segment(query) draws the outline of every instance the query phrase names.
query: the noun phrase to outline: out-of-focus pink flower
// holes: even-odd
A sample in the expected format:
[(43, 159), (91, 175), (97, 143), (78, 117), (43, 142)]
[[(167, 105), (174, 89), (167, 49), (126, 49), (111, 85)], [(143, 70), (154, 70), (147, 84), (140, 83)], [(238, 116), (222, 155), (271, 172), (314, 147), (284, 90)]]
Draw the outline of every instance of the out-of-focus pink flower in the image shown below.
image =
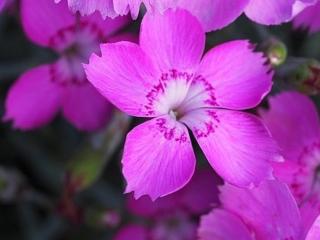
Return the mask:
[(304, 9), (294, 20), (294, 26), (297, 28), (303, 28), (307, 29), (311, 32), (313, 33), (314, 32), (320, 31), (320, 14), (319, 16), (320, 10), (320, 1), (317, 1), (317, 3)]
[(315, 106), (309, 98), (297, 92), (285, 92), (269, 98), (270, 110), (261, 110), (260, 113), (265, 123), (270, 130), (274, 138), (279, 144), (283, 152), (283, 155), (286, 161), (283, 163), (274, 164), (276, 176), (288, 184), (300, 207), (305, 224), (310, 226), (320, 212), (320, 197), (319, 193), (320, 189), (320, 123), (318, 114)]
[[(218, 203), (218, 190), (217, 186), (221, 181), (217, 176), (213, 175), (209, 169), (202, 169), (197, 171), (190, 182), (185, 188), (171, 195), (159, 199), (154, 202), (145, 196), (137, 200), (135, 200), (131, 194), (128, 200), (128, 210), (137, 216), (143, 217), (148, 223), (148, 226), (141, 225), (133, 228), (142, 232), (141, 227), (144, 227), (144, 235), (140, 234), (141, 238), (135, 238), (135, 240), (151, 240), (192, 240), (196, 239), (196, 231), (200, 215), (208, 213), (212, 207)], [(129, 240), (133, 237), (125, 234), (129, 229), (133, 229), (132, 224), (120, 229), (115, 238), (117, 240)]]
[(0, 12), (1, 12), (8, 9), (9, 8), (17, 1), (14, 0), (0, 0)]
[(220, 188), (221, 192), (220, 197), (222, 207), (214, 209), (210, 214), (202, 217), (198, 233), (200, 240), (231, 240), (235, 239), (242, 240), (274, 240), (278, 239), (303, 240), (315, 240), (319, 239), (320, 231), (319, 226), (320, 216), (309, 229), (304, 229), (297, 204), (290, 191), (286, 185), (277, 181), (266, 181), (258, 187), (250, 189), (241, 189), (227, 184)]
[(133, 240), (131, 239), (138, 240), (148, 240), (148, 232), (146, 228), (144, 226), (136, 224), (132, 224), (122, 227), (120, 231), (116, 233), (116, 235), (114, 238), (114, 240)]
[(104, 126), (111, 113), (111, 104), (104, 99), (100, 94), (87, 80), (84, 71), (82, 67), (82, 63), (87, 61), (90, 54), (93, 52), (99, 53), (99, 44), (108, 41), (112, 41), (112, 35), (125, 25), (129, 19), (125, 17), (118, 18), (114, 20), (104, 20), (97, 14), (88, 17), (80, 18), (71, 14), (67, 7), (66, 3), (56, 4), (47, 0), (21, 0), (21, 17), (24, 31), (31, 41), (44, 47), (49, 47), (59, 55), (59, 59), (55, 62), (51, 64), (47, 64), (36, 67), (24, 73), (14, 84), (9, 91), (6, 101), (6, 111), (4, 120), (12, 120), (15, 128), (26, 130), (32, 129), (43, 126), (52, 120), (60, 110), (66, 119), (76, 127), (81, 130), (89, 131), (98, 129)]
[(277, 25), (292, 20), (293, 17), (305, 7), (309, 5), (314, 4), (316, 0), (243, 0), (198, 0), (196, 1), (192, 0), (179, 0), (178, 6), (188, 10), (200, 19), (203, 26), (206, 31), (220, 29), (228, 25), (238, 18), (243, 13), (254, 22), (266, 25)]
[(147, 14), (141, 23), (140, 45), (127, 42), (101, 45), (102, 56), (92, 55), (85, 69), (89, 81), (108, 99), (121, 110), (132, 116), (154, 118), (132, 129), (127, 136), (122, 160), (123, 173), (127, 181), (126, 192), (134, 191), (136, 199), (145, 194), (153, 199), (170, 194), (182, 188), (192, 177), (196, 162), (189, 134), (186, 125), (190, 128), (213, 168), (226, 180), (233, 184), (244, 187), (259, 184), (262, 180), (272, 178), (272, 169), (269, 162), (281, 160), (277, 146), (260, 120), (255, 116), (238, 110), (248, 109), (256, 106), (270, 90), (273, 75), (262, 54), (253, 51), (253, 46), (246, 40), (232, 41), (218, 46), (211, 50), (202, 58), (205, 42), (205, 34), (199, 22), (186, 10), (168, 10), (163, 14)]
[(4, 8), (6, 4), (7, 0), (0, 0), (0, 10), (1, 12)]
[[(290, 21), (297, 14), (305, 7), (313, 4), (318, 0), (236, 0), (152, 0), (72, 0), (68, 0), (70, 8), (74, 11), (78, 11), (84, 15), (90, 14), (97, 10), (105, 17), (108, 16), (113, 17), (126, 14), (130, 11), (133, 18), (137, 18), (141, 4), (144, 3), (144, 4), (149, 12), (158, 12), (162, 13), (169, 8), (174, 8), (178, 7), (189, 10), (194, 15), (198, 17), (205, 31), (210, 31), (219, 29), (228, 25), (238, 18), (243, 12), (252, 20), (258, 23), (266, 25), (275, 25)], [(58, 2), (62, 0), (54, 0)]]

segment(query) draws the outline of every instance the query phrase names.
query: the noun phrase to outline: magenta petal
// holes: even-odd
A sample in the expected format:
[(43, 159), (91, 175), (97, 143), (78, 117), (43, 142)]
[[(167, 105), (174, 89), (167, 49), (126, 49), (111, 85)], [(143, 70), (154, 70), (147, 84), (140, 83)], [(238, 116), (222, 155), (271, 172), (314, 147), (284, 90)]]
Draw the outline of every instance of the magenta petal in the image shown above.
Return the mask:
[(0, 0), (0, 12), (3, 10), (6, 5), (7, 1), (8, 0)]
[(263, 0), (251, 0), (247, 6), (245, 10), (245, 14), (252, 20), (258, 23), (268, 25), (274, 25), (284, 23), (282, 22), (287, 22), (291, 20), (294, 14), (293, 7), (295, 0), (267, 0), (269, 1)]
[(198, 169), (188, 184), (182, 189), (178, 192), (179, 196), (177, 196), (179, 201), (180, 205), (187, 209), (192, 213), (196, 215), (200, 215), (208, 212), (212, 207), (218, 203), (218, 184), (221, 184), (221, 179), (219, 179), (217, 175), (210, 169), (204, 168), (206, 169)]
[(69, 10), (66, 2), (64, 1), (59, 4), (55, 4), (53, 0), (21, 0), (21, 21), (23, 25), (23, 28), (29, 38), (34, 42), (40, 45), (45, 46), (50, 46), (50, 38), (55, 35), (58, 31), (62, 29), (70, 26), (75, 23), (75, 18)]
[(202, 217), (201, 220), (200, 226), (198, 230), (199, 240), (234, 240), (232, 239), (241, 240), (254, 240), (254, 239), (250, 232), (243, 221), (236, 215), (232, 213), (225, 210), (219, 209), (214, 209), (211, 213)]
[(161, 13), (162, 13), (166, 10), (170, 8), (175, 8), (181, 0), (148, 0), (144, 0), (144, 4), (145, 4), (149, 12), (150, 11), (155, 12), (157, 11)]
[(94, 14), (87, 17), (83, 17), (81, 18), (82, 22), (87, 23), (91, 23), (93, 27), (97, 27), (101, 34), (102, 35), (107, 38), (107, 43), (109, 38), (109, 37), (116, 33), (130, 23), (131, 20), (129, 16), (120, 16), (113, 19), (109, 18), (104, 19), (97, 13)]
[[(132, 1), (130, 0), (123, 0), (121, 1), (114, 1), (114, 8), (117, 13), (121, 15), (123, 14), (127, 14), (129, 11), (129, 1)], [(140, 8), (141, 1), (143, 0), (132, 0), (137, 2), (139, 2), (139, 6)], [(136, 15), (135, 17), (137, 17)]]
[(200, 61), (204, 49), (205, 41), (205, 34), (200, 24), (197, 19), (185, 10), (167, 10), (163, 15), (158, 13), (156, 14), (146, 14), (141, 24), (140, 43), (141, 47), (152, 59), (163, 72), (173, 69), (177, 69), (181, 71), (195, 67)]
[(194, 173), (195, 167), (195, 158), (187, 128), (182, 124), (172, 119), (168, 116), (163, 116), (146, 122), (136, 127), (128, 133), (125, 144), (124, 153), (122, 161), (123, 169), (123, 174), (127, 182), (126, 192), (134, 191), (136, 199), (143, 195), (149, 195), (152, 200), (172, 193), (180, 189), (188, 183)]
[(315, 221), (310, 229), (306, 238), (306, 240), (319, 240), (320, 238), (320, 215)]
[(138, 36), (138, 35), (127, 32), (123, 32), (125, 33), (119, 33), (112, 36), (108, 38), (108, 43), (114, 43), (122, 41), (126, 41), (138, 44), (139, 41)]
[(304, 231), (303, 236), (307, 236), (309, 232), (312, 229), (312, 225), (315, 224), (315, 228), (319, 222), (319, 220), (317, 219), (319, 215), (319, 205), (317, 201), (313, 201), (309, 199), (310, 200), (305, 202), (299, 207), (303, 225), (303, 229)]
[(286, 159), (294, 161), (297, 161), (304, 147), (312, 143), (320, 137), (320, 123), (318, 114), (315, 106), (311, 99), (297, 92), (285, 92), (269, 98), (270, 110), (265, 110), (261, 109), (260, 114), (264, 122), (270, 131), (273, 137), (277, 142), (282, 150)]
[(15, 128), (27, 130), (43, 126), (53, 119), (58, 111), (60, 106), (60, 91), (59, 87), (51, 81), (49, 69), (49, 65), (42, 65), (26, 72), (13, 84), (8, 93), (5, 104), (6, 108), (6, 112), (3, 120), (12, 120)]
[(140, 225), (135, 224), (132, 224), (125, 226), (120, 229), (113, 239), (114, 240), (133, 240), (133, 236), (134, 238), (134, 240), (148, 240), (147, 235), (148, 237), (148, 233), (146, 228)]
[(278, 161), (282, 159), (279, 155), (277, 146), (267, 130), (259, 119), (253, 115), (247, 113), (220, 109), (215, 110), (201, 109), (190, 112), (180, 120), (190, 127), (209, 162), (219, 175), (228, 182), (238, 186), (245, 187), (259, 184), (263, 180), (273, 178), (271, 165), (271, 161)]
[(138, 216), (144, 216), (142, 217), (152, 218), (156, 217), (160, 215), (161, 217), (161, 213), (165, 212), (169, 212), (175, 209), (182, 208), (182, 207), (179, 203), (180, 198), (179, 200), (181, 190), (179, 191), (174, 193), (158, 199), (154, 201), (153, 201), (147, 196), (143, 196), (138, 199), (135, 199), (133, 194), (130, 194), (127, 201), (127, 207), (130, 212)]
[[(115, 0), (68, 0), (68, 4), (72, 11), (75, 12), (80, 12), (81, 15), (88, 15), (92, 14), (96, 11), (100, 12), (103, 18), (109, 17), (113, 18), (117, 16), (118, 15), (114, 10), (113, 1)], [(56, 4), (57, 3), (61, 2), (61, 0), (55, 0)]]
[(149, 197), (143, 196), (136, 201), (131, 195), (128, 199), (128, 209), (136, 215), (147, 217), (153, 217), (162, 213), (163, 212), (169, 212), (173, 210), (181, 209), (188, 212), (196, 215), (200, 215), (209, 211), (212, 207), (214, 205), (218, 203), (218, 191), (217, 184), (221, 184), (221, 179), (218, 179), (217, 175), (213, 173), (211, 169), (200, 169), (195, 172), (192, 178), (186, 186), (180, 190), (174, 193), (164, 197), (160, 198), (153, 202)]
[(318, 1), (318, 3), (316, 5), (308, 7), (299, 14), (294, 20), (294, 26), (297, 28), (304, 28), (309, 29), (310, 32), (315, 32), (320, 31), (320, 19), (319, 15), (320, 9), (320, 1)]
[(265, 95), (270, 91), (272, 84), (272, 73), (269, 72), (269, 66), (265, 65), (266, 60), (261, 53), (253, 52), (252, 45), (247, 41), (239, 40), (222, 44), (214, 48), (205, 55), (200, 65), (199, 73), (213, 86), (215, 94), (216, 100), (219, 106), (232, 109), (245, 109), (254, 107), (259, 104)]
[(118, 1), (120, 0), (115, 0), (114, 3), (114, 7), (115, 11), (121, 15), (127, 14), (130, 11), (132, 18), (135, 19), (138, 17), (139, 12), (141, 3), (142, 3), (142, 0), (124, 0)]
[[(265, 181), (256, 188), (248, 189), (242, 189), (227, 184), (219, 189), (221, 190), (220, 199), (224, 208), (236, 214), (254, 231), (256, 239), (262, 240), (281, 239), (301, 239), (300, 237), (302, 233), (301, 224), (301, 219), (297, 205), (287, 186), (281, 182), (275, 181)], [(255, 148), (256, 145), (251, 145)]]
[(220, 29), (226, 26), (231, 23), (243, 13), (244, 9), (250, 0), (200, 0), (191, 1), (189, 0), (180, 0), (178, 6), (182, 8), (189, 10), (192, 14), (198, 18), (202, 25), (205, 31), (210, 31)]
[(72, 85), (64, 87), (64, 92), (62, 100), (63, 113), (66, 119), (69, 121), (80, 130), (88, 131), (92, 131), (100, 129), (106, 125), (107, 121), (110, 117), (112, 109), (111, 104), (91, 85), (87, 83), (80, 85)]
[(126, 42), (120, 42), (109, 44), (101, 45), (102, 56), (100, 57), (94, 54), (90, 56), (89, 64), (85, 65), (84, 66), (88, 79), (100, 92), (105, 97), (117, 107), (130, 115), (139, 116), (149, 116), (149, 110), (144, 107), (148, 104), (147, 95), (160, 76), (156, 71), (150, 60), (137, 44)]

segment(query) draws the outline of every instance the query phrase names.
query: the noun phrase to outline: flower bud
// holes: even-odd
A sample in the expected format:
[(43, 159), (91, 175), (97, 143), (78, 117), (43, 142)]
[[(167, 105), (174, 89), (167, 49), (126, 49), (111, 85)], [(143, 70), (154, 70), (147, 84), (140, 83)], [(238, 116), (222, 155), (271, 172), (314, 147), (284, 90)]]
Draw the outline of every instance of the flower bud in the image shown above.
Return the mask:
[(262, 48), (266, 55), (268, 59), (272, 66), (276, 67), (281, 65), (286, 61), (287, 57), (287, 49), (284, 43), (277, 39), (273, 38), (271, 38), (262, 44)]
[(319, 94), (320, 90), (320, 64), (318, 61), (314, 60), (310, 60), (307, 64), (302, 66), (298, 73), (300, 74), (301, 79), (297, 79), (301, 81), (297, 82), (299, 90), (309, 95), (314, 95)]

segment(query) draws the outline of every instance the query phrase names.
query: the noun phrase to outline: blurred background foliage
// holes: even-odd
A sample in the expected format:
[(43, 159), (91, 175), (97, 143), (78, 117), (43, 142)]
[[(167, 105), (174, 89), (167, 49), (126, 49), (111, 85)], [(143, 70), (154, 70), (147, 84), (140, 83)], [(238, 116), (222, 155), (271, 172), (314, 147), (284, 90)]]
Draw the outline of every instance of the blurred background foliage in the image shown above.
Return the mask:
[[(120, 225), (128, 220), (129, 216), (124, 207), (124, 197), (123, 193), (125, 184), (120, 171), (120, 163), (124, 139), (127, 131), (137, 124), (136, 120), (115, 111), (111, 122), (100, 132), (90, 134), (78, 132), (61, 117), (57, 117), (53, 123), (41, 129), (25, 132), (14, 130), (9, 123), (0, 123), (0, 239), (10, 240), (89, 239), (111, 239), (112, 235)], [(315, 96), (316, 101), (320, 85), (320, 66), (316, 59), (320, 60), (320, 34), (309, 35), (304, 31), (293, 31), (291, 24), (274, 27), (266, 27), (255, 24), (242, 17), (225, 29), (207, 34), (207, 49), (225, 41), (236, 39), (248, 39), (257, 45), (257, 49), (262, 49), (277, 65), (283, 61), (282, 57), (288, 54), (287, 60), (280, 66), (276, 67), (276, 77), (273, 91), (295, 88)], [(0, 117), (4, 115), (4, 101), (9, 87), (21, 73), (30, 68), (53, 60), (57, 57), (50, 50), (33, 45), (25, 36), (20, 25), (18, 5), (0, 15)], [(140, 18), (127, 28), (138, 35)], [(197, 147), (199, 164), (204, 164), (204, 158)]]

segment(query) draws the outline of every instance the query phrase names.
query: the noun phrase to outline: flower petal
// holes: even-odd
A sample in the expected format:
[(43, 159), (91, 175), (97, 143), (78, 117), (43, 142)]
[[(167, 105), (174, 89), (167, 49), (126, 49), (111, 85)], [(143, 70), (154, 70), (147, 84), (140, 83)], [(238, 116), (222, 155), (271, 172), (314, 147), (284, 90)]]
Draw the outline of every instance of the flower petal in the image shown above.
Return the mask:
[(5, 105), (7, 109), (3, 120), (12, 120), (15, 128), (24, 130), (28, 130), (40, 127), (50, 122), (54, 118), (58, 111), (60, 106), (60, 91), (59, 87), (51, 81), (49, 65), (42, 65), (26, 72), (16, 81), (10, 89), (7, 96)]
[(320, 239), (320, 214), (319, 216), (315, 221), (310, 229), (306, 238), (306, 240), (316, 240)]
[[(68, 0), (68, 4), (71, 9), (74, 13), (79, 11), (82, 16), (89, 15), (93, 14), (95, 11), (99, 11), (101, 14), (103, 18), (109, 17), (114, 18), (118, 15), (114, 10), (113, 4), (113, 0)], [(62, 0), (55, 0), (56, 3), (58, 3)]]
[(138, 199), (135, 199), (133, 194), (130, 194), (130, 195), (127, 200), (127, 207), (130, 212), (138, 216), (140, 216), (148, 218), (154, 218), (158, 216), (161, 216), (161, 213), (166, 212), (170, 212), (174, 209), (178, 209), (182, 207), (183, 206), (180, 206), (178, 201), (180, 196), (179, 194), (181, 190), (179, 191), (174, 193), (158, 199), (154, 201), (153, 201), (147, 196), (143, 196)]
[(181, 206), (188, 210), (192, 213), (196, 215), (200, 215), (206, 213), (211, 209), (213, 205), (218, 203), (218, 184), (222, 183), (221, 179), (210, 169), (206, 168), (198, 169), (195, 173), (190, 182), (182, 189), (178, 192), (177, 198), (179, 201)]
[(144, 0), (144, 4), (145, 4), (148, 10), (148, 11), (164, 13), (164, 11), (165, 11), (170, 8), (174, 8), (177, 7), (177, 6), (180, 1), (181, 0), (151, 0), (153, 1), (148, 0)]
[(190, 112), (180, 120), (190, 127), (209, 162), (219, 175), (228, 182), (241, 187), (246, 187), (259, 184), (263, 180), (273, 178), (271, 165), (271, 161), (278, 161), (282, 160), (278, 153), (278, 148), (265, 127), (259, 119), (253, 115), (247, 113), (220, 109), (214, 110), (201, 109)]
[(312, 143), (320, 137), (320, 123), (318, 114), (314, 103), (306, 96), (297, 92), (288, 91), (269, 98), (269, 110), (260, 109), (260, 114), (264, 122), (270, 131), (273, 137), (279, 145), (282, 150), (284, 157), (288, 160), (297, 161), (299, 156), (301, 153), (303, 148)]
[(293, 6), (296, 0), (267, 0), (269, 1), (261, 0), (252, 0), (247, 6), (245, 10), (245, 14), (252, 20), (258, 23), (268, 25), (275, 25), (290, 21), (293, 16)]
[(0, 0), (0, 13), (3, 9), (4, 10), (5, 7), (8, 1), (6, 0)]
[(318, 2), (315, 6), (311, 6), (306, 8), (295, 18), (293, 23), (296, 28), (306, 28), (311, 32), (315, 32), (320, 31), (320, 19), (319, 15), (320, 9), (320, 1), (318, 1)]
[(69, 10), (66, 1), (59, 4), (55, 4), (53, 0), (21, 0), (21, 20), (24, 30), (29, 38), (34, 42), (40, 45), (45, 46), (50, 46), (50, 38), (54, 36), (58, 31), (62, 29), (71, 26), (76, 22), (75, 18)]
[(148, 121), (136, 127), (127, 135), (122, 162), (123, 166), (123, 174), (127, 182), (126, 192), (135, 191), (135, 199), (143, 195), (149, 195), (152, 200), (172, 193), (180, 189), (188, 183), (194, 173), (195, 167), (195, 157), (188, 132), (186, 127), (180, 123), (172, 119), (168, 116), (164, 116)]
[(319, 201), (316, 199), (310, 200), (312, 199), (307, 199), (309, 200), (305, 202), (300, 206), (299, 207), (303, 225), (303, 231), (304, 229), (303, 235), (304, 237), (308, 235), (308, 233), (311, 229), (313, 224), (317, 224), (317, 219), (320, 213), (319, 208)]
[(131, 15), (133, 19), (137, 19), (142, 1), (143, 0), (123, 0), (119, 1), (114, 1), (114, 7), (115, 11), (121, 15), (127, 14), (130, 10)]
[(244, 10), (246, 5), (248, 4), (249, 0), (236, 0), (238, 1), (230, 0), (198, 0), (194, 1), (186, 0), (180, 0), (178, 6), (182, 8), (189, 10), (192, 14), (198, 18), (202, 25), (205, 31), (209, 32), (209, 31), (221, 29), (234, 21), (242, 14)]
[(236, 214), (254, 231), (256, 239), (262, 240), (279, 239), (300, 239), (302, 231), (301, 224), (302, 226), (299, 210), (296, 203), (287, 186), (281, 182), (275, 181), (265, 181), (255, 188), (249, 189), (242, 189), (227, 184), (220, 188), (221, 191), (220, 198), (223, 208), (224, 208)]
[(164, 212), (170, 212), (174, 210), (183, 210), (196, 215), (200, 215), (209, 211), (214, 204), (218, 203), (218, 191), (217, 184), (221, 184), (221, 179), (218, 179), (218, 176), (213, 173), (210, 169), (205, 168), (197, 170), (190, 181), (185, 187), (178, 191), (174, 193), (164, 197), (160, 198), (153, 202), (148, 196), (143, 196), (136, 200), (130, 195), (127, 202), (129, 211), (137, 215), (147, 217), (154, 217)]
[(100, 129), (105, 126), (111, 114), (112, 108), (111, 104), (91, 85), (88, 83), (83, 84), (66, 86), (64, 89), (64, 92), (62, 100), (63, 113), (66, 118), (75, 126), (80, 130), (88, 131), (92, 131)]
[(197, 19), (185, 10), (177, 9), (176, 11), (172, 10), (167, 10), (163, 15), (158, 13), (152, 14), (146, 14), (142, 21), (140, 37), (140, 44), (143, 49), (152, 59), (162, 72), (165, 72), (172, 69), (176, 69), (182, 71), (195, 67), (199, 62), (205, 46), (205, 34), (200, 24)]
[(107, 39), (111, 36), (116, 33), (127, 25), (131, 22), (131, 18), (128, 16), (120, 16), (112, 19), (110, 18), (103, 19), (98, 13), (95, 13), (87, 17), (83, 17), (82, 16), (81, 21), (85, 23), (91, 23), (93, 27), (97, 27), (100, 32), (102, 36), (106, 37)]
[(310, 6), (314, 5), (319, 1), (317, 0), (296, 0), (293, 6), (293, 16), (296, 16), (300, 13), (306, 8)]
[(140, 48), (138, 45), (128, 42), (118, 42), (120, 43), (105, 44), (101, 46), (102, 57), (92, 54), (88, 64), (84, 66), (88, 79), (100, 92), (104, 96), (117, 107), (130, 115), (137, 116), (150, 116), (149, 110), (144, 107), (148, 104), (147, 96), (151, 88), (153, 88), (153, 84), (157, 83), (160, 74), (157, 73), (150, 60)]
[(148, 239), (147, 234), (148, 236), (148, 232), (146, 228), (140, 225), (135, 224), (132, 224), (125, 226), (120, 229), (113, 239), (114, 240), (132, 240), (133, 235), (134, 237), (134, 239), (137, 240), (146, 240)]
[(243, 221), (236, 215), (228, 211), (221, 209), (214, 209), (211, 213), (202, 217), (201, 220), (200, 226), (198, 230), (199, 240), (229, 240), (233, 239), (242, 240), (254, 240), (250, 232), (247, 228)]
[(214, 48), (205, 55), (199, 70), (199, 74), (207, 80), (211, 84), (214, 89), (216, 100), (219, 106), (232, 109), (245, 109), (254, 107), (259, 104), (265, 95), (270, 91), (272, 84), (272, 75), (269, 71), (269, 67), (265, 64), (265, 60), (261, 53), (256, 53), (252, 51), (252, 47), (248, 41), (239, 40), (222, 44)]

